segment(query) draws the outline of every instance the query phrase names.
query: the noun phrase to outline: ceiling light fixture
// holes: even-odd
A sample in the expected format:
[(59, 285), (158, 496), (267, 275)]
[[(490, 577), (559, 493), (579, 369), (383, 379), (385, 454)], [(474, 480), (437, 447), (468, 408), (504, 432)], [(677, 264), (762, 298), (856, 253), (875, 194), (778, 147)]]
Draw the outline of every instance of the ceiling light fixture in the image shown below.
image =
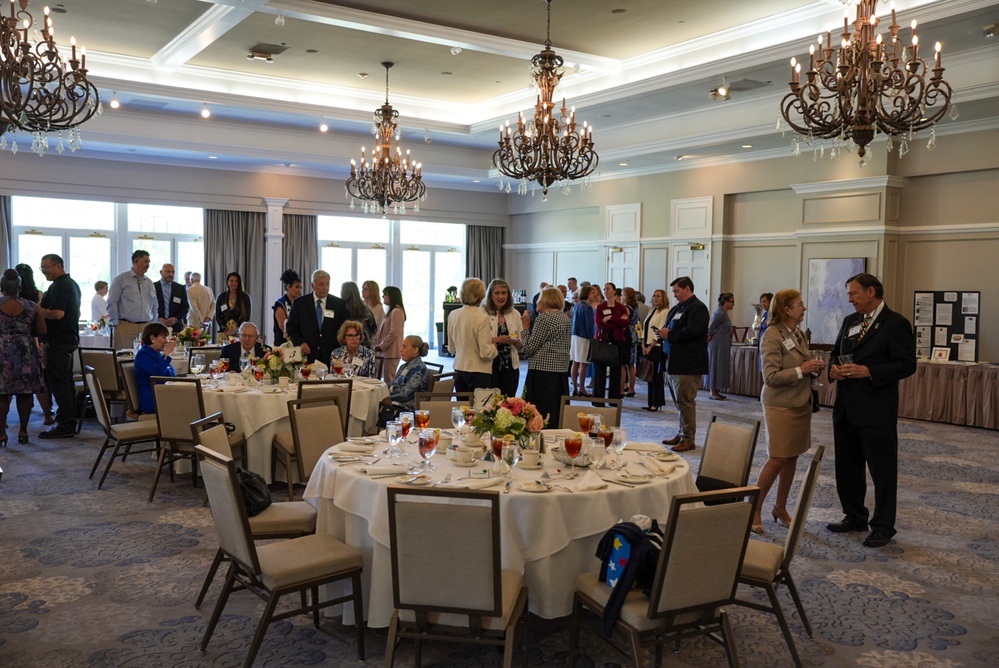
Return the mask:
[(320, 132), (324, 133), (328, 132), (329, 128), (328, 124), (327, 123), (323, 117), (319, 126), (319, 128)]
[[(28, 10), (29, 0), (11, 0), (9, 16), (0, 16), (0, 136), (0, 150), (9, 147), (16, 153), (17, 143), (15, 137), (8, 143), (7, 135), (17, 130), (33, 133), (32, 150), (40, 156), (48, 151), (50, 133), (58, 133), (57, 153), (64, 152), (63, 132), (68, 131), (69, 150), (76, 151), (82, 146), (78, 127), (102, 111), (99, 90), (87, 79), (86, 50), (82, 49), (78, 59), (76, 39), (70, 37), (71, 55), (66, 60), (60, 52), (54, 38), (54, 30), (49, 8), (45, 7), (43, 25), (37, 26)], [(35, 43), (29, 42), (29, 32), (41, 36)]]
[(275, 22), (274, 20), (275, 25), (280, 26), (284, 26), (285, 24), (285, 16), (282, 14), (278, 14), (275, 18)]
[[(380, 213), (387, 215), (391, 206), (393, 214), (406, 214), (406, 203), (415, 201), (414, 211), (419, 213), (419, 201), (426, 200), (426, 187), (422, 180), (422, 164), (411, 160), (409, 151), (403, 156), (399, 143), (400, 135), (397, 124), (398, 113), (389, 103), (389, 70), (395, 63), (383, 61), (386, 79), (386, 95), (385, 104), (375, 110), (372, 131), (377, 143), (373, 149), (369, 160), (363, 146), (360, 165), (352, 159), (350, 176), (345, 183), (345, 189), (351, 199), (350, 208), (355, 208), (355, 199), (362, 201), (364, 213)], [(393, 138), (395, 142), (394, 153), (392, 149)]]
[(728, 101), (731, 97), (731, 91), (728, 84), (727, 79), (723, 77), (723, 81), (722, 85), (709, 91), (709, 97), (714, 101)]
[(116, 92), (112, 92), (112, 97), (109, 103), (110, 109), (119, 109), (121, 105), (119, 101), (116, 96)]
[[(888, 136), (888, 151), (893, 149), (893, 138), (899, 138), (899, 157), (904, 156), (915, 132), (932, 127), (928, 148), (936, 146), (935, 125), (950, 108), (952, 118), (956, 118), (956, 106), (951, 104), (952, 88), (942, 77), (941, 44), (937, 41), (932, 71), (921, 56), (916, 20), (912, 20), (910, 46), (903, 46), (896, 18), (894, 0), (891, 4), (891, 23), (888, 34), (876, 34), (880, 20), (875, 16), (877, 0), (857, 0), (857, 16), (851, 33), (847, 6), (840, 48), (834, 49), (831, 42), (831, 33), (827, 33), (824, 47), (821, 34), (817, 43), (810, 46), (809, 64), (805, 82), (800, 81), (801, 65), (792, 57), (790, 91), (780, 103), (779, 130), (794, 129), (793, 146), (794, 154), (799, 155), (801, 139), (811, 146), (816, 140), (833, 139), (831, 157), (838, 157), (840, 145), (851, 151), (856, 144), (862, 167), (868, 160), (867, 147), (879, 132)], [(826, 146), (822, 142), (817, 149), (822, 155)]]
[[(533, 121), (528, 122), (520, 113), (516, 129), (511, 128), (509, 122), (500, 126), (499, 148), (493, 155), (494, 166), (505, 176), (519, 181), (518, 194), (527, 194), (527, 182), (531, 181), (542, 188), (543, 200), (547, 201), (548, 188), (556, 184), (566, 194), (570, 194), (572, 181), (584, 178), (584, 186), (589, 187), (589, 175), (598, 167), (599, 157), (593, 149), (592, 127), (584, 122), (581, 129), (576, 128), (575, 107), (568, 111), (563, 98), (560, 118), (554, 118), (554, 91), (564, 73), (564, 60), (551, 49), (550, 29), (552, 0), (547, 0), (547, 26), (545, 48), (531, 60), (532, 80), (539, 90)], [(508, 192), (512, 190), (512, 181), (500, 178), (499, 188)]]
[(202, 109), (200, 112), (201, 117), (205, 119), (206, 119), (210, 118), (211, 114), (211, 112), (207, 105), (208, 104), (204, 104)]
[(249, 60), (254, 60), (263, 61), (268, 63), (272, 63), (274, 62), (272, 54), (261, 52), (251, 50), (246, 57), (248, 61)]

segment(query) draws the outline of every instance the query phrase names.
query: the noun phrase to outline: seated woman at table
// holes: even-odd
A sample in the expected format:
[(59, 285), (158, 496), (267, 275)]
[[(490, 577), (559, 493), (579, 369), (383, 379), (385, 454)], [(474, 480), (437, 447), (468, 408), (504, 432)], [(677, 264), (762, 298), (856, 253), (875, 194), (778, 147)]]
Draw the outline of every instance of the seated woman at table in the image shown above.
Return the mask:
[(166, 326), (158, 322), (150, 322), (144, 327), (141, 337), (142, 344), (135, 356), (134, 367), (139, 397), (139, 404), (141, 412), (145, 414), (155, 414), (155, 406), (150, 376), (176, 376), (170, 356), (176, 346), (176, 342), (167, 340), (170, 332)]
[(345, 367), (353, 367), (353, 375), (372, 378), (376, 378), (376, 360), (374, 352), (361, 344), (364, 334), (362, 322), (355, 320), (347, 320), (341, 326), (338, 332), (337, 340), (342, 345), (332, 351), (331, 359), (339, 359)]
[(415, 411), (415, 393), (427, 391), (429, 380), (428, 370), (422, 359), (429, 351), (428, 346), (419, 336), (411, 335), (404, 339), (401, 348), (401, 358), (403, 363), (399, 368), (389, 388), (391, 402), (401, 411)]

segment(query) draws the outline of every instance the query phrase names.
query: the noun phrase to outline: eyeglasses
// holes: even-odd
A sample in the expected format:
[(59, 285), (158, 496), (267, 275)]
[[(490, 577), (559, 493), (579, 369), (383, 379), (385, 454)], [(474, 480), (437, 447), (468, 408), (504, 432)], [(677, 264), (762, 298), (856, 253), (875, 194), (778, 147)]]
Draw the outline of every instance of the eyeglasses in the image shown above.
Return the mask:
[(345, 333), (345, 338), (360, 338), (362, 334), (354, 333), (347, 333), (346, 335)]
[(41, 271), (45, 271), (53, 268), (55, 266), (53, 265), (42, 265), (39, 267)]
[(805, 307), (805, 304), (802, 302), (797, 302), (799, 303), (789, 305), (792, 308), (801, 307)]

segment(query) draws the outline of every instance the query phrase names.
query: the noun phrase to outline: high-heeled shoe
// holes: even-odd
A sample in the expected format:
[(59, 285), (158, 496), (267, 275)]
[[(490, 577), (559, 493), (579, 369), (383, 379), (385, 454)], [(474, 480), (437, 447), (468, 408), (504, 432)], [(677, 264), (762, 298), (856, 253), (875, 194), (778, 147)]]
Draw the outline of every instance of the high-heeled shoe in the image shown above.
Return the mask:
[(641, 407), (643, 411), (644, 410), (650, 412), (655, 412), (659, 411), (659, 407), (651, 407), (647, 406), (645, 407)]
[(51, 425), (55, 423), (55, 419), (53, 414), (51, 412), (44, 414), (44, 422), (43, 420), (44, 425)]
[(751, 531), (756, 534), (761, 535), (765, 533), (764, 527), (761, 525), (757, 525), (755, 524), (751, 526)]
[(779, 514), (777, 509), (774, 507), (772, 510), (772, 516), (775, 522), (784, 526), (788, 528), (790, 527), (791, 519), (790, 515), (785, 511), (783, 515)]
[(0, 447), (6, 447), (8, 439), (7, 435), (8, 434), (4, 433), (0, 436)]
[[(25, 430), (18, 433), (18, 444), (28, 444), (28, 434)], [(6, 435), (3, 440), (6, 441)]]

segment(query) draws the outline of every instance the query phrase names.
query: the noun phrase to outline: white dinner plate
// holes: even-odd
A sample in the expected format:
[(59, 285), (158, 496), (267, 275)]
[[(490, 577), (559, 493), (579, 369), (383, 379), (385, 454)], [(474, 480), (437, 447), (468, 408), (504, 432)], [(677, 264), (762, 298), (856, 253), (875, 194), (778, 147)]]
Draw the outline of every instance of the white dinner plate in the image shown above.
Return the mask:
[(654, 479), (654, 476), (650, 474), (629, 474), (625, 473), (618, 476), (618, 480), (631, 484), (644, 484), (650, 482)]
[(362, 461), (361, 457), (354, 455), (341, 454), (333, 453), (329, 453), (329, 457), (335, 461), (339, 463), (353, 462), (357, 462)]
[(427, 485), (432, 482), (432, 478), (424, 474), (422, 474), (414, 478), (413, 475), (408, 474), (406, 475), (401, 475), (395, 478), (397, 483), (409, 485)]
[(541, 483), (535, 481), (517, 482), (517, 489), (527, 492), (536, 493), (542, 493), (550, 491), (550, 489)]
[(666, 462), (679, 460), (681, 458), (678, 454), (670, 452), (660, 452), (652, 455), (656, 460)]

